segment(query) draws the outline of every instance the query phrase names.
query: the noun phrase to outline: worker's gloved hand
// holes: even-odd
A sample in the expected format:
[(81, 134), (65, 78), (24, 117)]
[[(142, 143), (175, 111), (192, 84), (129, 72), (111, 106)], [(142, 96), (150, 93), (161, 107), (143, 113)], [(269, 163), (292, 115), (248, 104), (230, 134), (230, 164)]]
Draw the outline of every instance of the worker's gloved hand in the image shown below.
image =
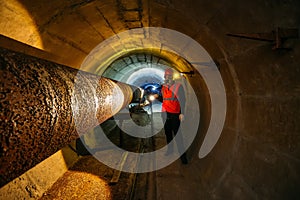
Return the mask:
[(184, 116), (185, 115), (181, 114), (179, 115), (179, 119), (181, 122), (184, 121)]

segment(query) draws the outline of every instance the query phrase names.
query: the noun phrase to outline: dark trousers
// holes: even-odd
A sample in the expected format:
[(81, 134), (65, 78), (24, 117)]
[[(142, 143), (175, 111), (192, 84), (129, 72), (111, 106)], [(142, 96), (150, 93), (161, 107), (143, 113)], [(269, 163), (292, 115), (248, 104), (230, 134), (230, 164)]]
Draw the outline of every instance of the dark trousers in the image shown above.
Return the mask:
[[(164, 127), (167, 143), (168, 144), (172, 141), (175, 136), (177, 137), (175, 138), (179, 153), (181, 154), (184, 153), (184, 149), (182, 133), (181, 134), (180, 125), (179, 114), (175, 114), (166, 112), (163, 112), (162, 115), (163, 120), (164, 124)], [(168, 151), (172, 152), (173, 150), (173, 146), (169, 145), (168, 146)]]

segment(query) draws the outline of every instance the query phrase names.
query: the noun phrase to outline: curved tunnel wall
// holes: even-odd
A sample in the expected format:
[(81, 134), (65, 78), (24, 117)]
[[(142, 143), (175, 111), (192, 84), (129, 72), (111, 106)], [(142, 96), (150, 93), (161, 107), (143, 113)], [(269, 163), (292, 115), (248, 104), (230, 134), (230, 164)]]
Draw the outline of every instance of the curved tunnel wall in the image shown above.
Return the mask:
[[(269, 32), (278, 27), (300, 28), (299, 0), (285, 1), (225, 1), (221, 2), (191, 1), (157, 1), (153, 0), (134, 5), (141, 8), (142, 19), (138, 18), (136, 27), (149, 26), (170, 28), (181, 32), (190, 36), (201, 44), (218, 64), (226, 89), (227, 103), (227, 113), (225, 126), (220, 139), (211, 153), (203, 159), (199, 160), (196, 155), (192, 158), (203, 181), (203, 190), (207, 191), (212, 199), (220, 198), (273, 199), (291, 198), (299, 195), (300, 176), (299, 145), (299, 78), (300, 73), (299, 68), (300, 56), (299, 41), (295, 39), (288, 39), (284, 44), (291, 50), (285, 49), (272, 50), (272, 43), (227, 37), (226, 33), (238, 33)], [(121, 18), (119, 13), (120, 9), (116, 2), (110, 1), (93, 1), (86, 3), (70, 5), (67, 1), (58, 1), (51, 6), (45, 6), (51, 10), (47, 12), (44, 7), (45, 2), (39, 2), (33, 6), (28, 2), (23, 4), (32, 15), (39, 28), (44, 47), (43, 52), (19, 45), (9, 46), (12, 42), (2, 38), (2, 45), (16, 50), (35, 55), (77, 68), (92, 49), (103, 40), (123, 30), (133, 28), (124, 19), (124, 9)], [(205, 92), (205, 83), (194, 79), (190, 80), (200, 98), (201, 116), (209, 116), (209, 94)], [(200, 127), (200, 132), (204, 134), (211, 119), (203, 118)], [(193, 146), (192, 154), (196, 154), (199, 149), (201, 141)], [(74, 35), (78, 28), (84, 30), (82, 34)], [(28, 37), (21, 35), (20, 41), (27, 41)], [(199, 141), (203, 140), (203, 135), (199, 134)], [(5, 28), (2, 23), (1, 29)]]

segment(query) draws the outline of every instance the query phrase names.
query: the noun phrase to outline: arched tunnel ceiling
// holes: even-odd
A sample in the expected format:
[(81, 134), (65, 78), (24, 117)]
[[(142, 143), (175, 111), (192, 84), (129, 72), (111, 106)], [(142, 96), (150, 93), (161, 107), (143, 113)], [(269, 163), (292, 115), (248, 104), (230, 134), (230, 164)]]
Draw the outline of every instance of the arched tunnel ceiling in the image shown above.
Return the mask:
[(165, 60), (152, 54), (146, 53), (147, 52), (141, 53), (133, 53), (129, 55), (121, 57), (113, 62), (104, 72), (102, 76), (130, 84), (137, 86), (141, 86), (143, 83), (152, 82), (161, 83), (163, 80), (163, 71), (168, 67), (172, 67), (172, 64)]
[[(240, 54), (241, 50), (238, 46), (245, 50), (250, 49), (254, 46), (261, 45), (261, 42), (249, 41), (241, 41), (230, 38), (225, 33), (236, 32), (267, 32), (272, 30), (277, 26), (282, 26), (288, 17), (285, 13), (289, 12), (289, 23), (283, 25), (293, 27), (298, 23), (299, 8), (299, 1), (290, 2), (295, 6), (289, 7), (287, 2), (264, 1), (264, 3), (257, 1), (246, 2), (242, 1), (215, 1), (207, 0), (197, 1), (189, 0), (185, 1), (177, 0), (169, 0), (165, 1), (157, 0), (136, 0), (132, 1), (118, 0), (107, 0), (101, 1), (91, 0), (87, 1), (79, 0), (72, 1), (62, 0), (55, 0), (50, 2), (46, 0), (35, 2), (28, 0), (19, 1), (15, 0), (5, 1), (1, 0), (0, 24), (1, 30), (0, 34), (41, 50), (43, 53), (27, 48), (28, 53), (49, 59), (78, 69), (81, 63), (93, 48), (106, 39), (120, 32), (134, 28), (147, 27), (164, 27), (176, 30), (194, 38), (216, 59), (223, 58), (223, 53)], [(17, 49), (18, 47), (3, 43), (4, 46)]]
[[(40, 1), (36, 3), (32, 3), (32, 1), (23, 1), (14, 0), (10, 1), (1, 1), (3, 10), (1, 18), (1, 26), (6, 28), (1, 29), (1, 34), (26, 44), (48, 52), (50, 57), (55, 57), (56, 61), (72, 67), (79, 68), (81, 63), (84, 59), (94, 47), (106, 39), (116, 34), (129, 29), (153, 26), (155, 27), (159, 26), (166, 20), (161, 20), (167, 13), (163, 11), (167, 9), (169, 14), (173, 9), (175, 13), (171, 17), (172, 21), (174, 16), (180, 16), (180, 20), (172, 22), (177, 24), (181, 21), (182, 25), (191, 27), (195, 27), (192, 17), (188, 19), (181, 14), (179, 15), (178, 10), (169, 8), (170, 2), (156, 1), (143, 1), (139, 0), (133, 1), (125, 1), (121, 0), (115, 1), (108, 0), (104, 1), (53, 1), (50, 6), (48, 1)], [(28, 30), (28, 34), (19, 34), (24, 30), (22, 26)], [(15, 10), (22, 10), (22, 12), (12, 12)], [(12, 24), (7, 24), (8, 20)]]
[(146, 49), (142, 51), (133, 51), (113, 61), (105, 70), (100, 70), (104, 72), (101, 75), (108, 78), (137, 86), (140, 86), (145, 83), (152, 83), (150, 82), (158, 83), (163, 83), (164, 70), (167, 68), (172, 68), (179, 73), (184, 72), (188, 72), (193, 71), (192, 66), (183, 58), (170, 52), (166, 52), (160, 55), (154, 51), (150, 51)]

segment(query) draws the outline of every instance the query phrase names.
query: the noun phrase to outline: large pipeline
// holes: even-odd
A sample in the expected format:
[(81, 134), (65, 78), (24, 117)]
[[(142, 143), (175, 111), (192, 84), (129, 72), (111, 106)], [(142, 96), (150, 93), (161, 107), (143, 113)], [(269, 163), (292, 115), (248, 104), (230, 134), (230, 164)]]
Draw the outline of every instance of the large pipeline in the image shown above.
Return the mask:
[(22, 174), (57, 151), (94, 127), (105, 121), (131, 102), (134, 97), (136, 91), (134, 87), (92, 74), (26, 55), (14, 52), (4, 49), (0, 49), (0, 76), (1, 80), (0, 89), (0, 169), (0, 187)]

